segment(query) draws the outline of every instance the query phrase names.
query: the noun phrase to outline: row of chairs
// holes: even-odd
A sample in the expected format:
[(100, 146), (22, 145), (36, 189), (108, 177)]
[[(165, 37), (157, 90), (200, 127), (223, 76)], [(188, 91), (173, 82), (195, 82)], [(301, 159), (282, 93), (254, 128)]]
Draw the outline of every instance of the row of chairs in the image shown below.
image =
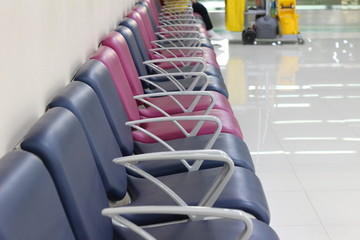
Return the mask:
[(257, 239), (277, 240), (278, 236), (269, 225), (270, 214), (265, 195), (240, 129), (227, 99), (228, 95), (212, 45), (206, 35), (200, 19), (191, 10), (191, 3), (184, 1), (167, 1), (161, 4), (156, 0), (144, 0), (135, 6), (116, 28), (104, 37), (99, 48), (80, 68), (71, 82), (57, 93), (48, 105), (47, 110), (23, 138), (19, 148), (0, 158), (0, 239), (77, 239), (81, 240), (102, 239), (175, 239)]

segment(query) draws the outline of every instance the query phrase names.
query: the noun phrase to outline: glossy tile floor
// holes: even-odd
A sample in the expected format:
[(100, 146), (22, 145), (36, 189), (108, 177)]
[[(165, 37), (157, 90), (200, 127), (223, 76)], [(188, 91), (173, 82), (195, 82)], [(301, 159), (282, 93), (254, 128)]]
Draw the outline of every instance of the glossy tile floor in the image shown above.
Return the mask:
[(360, 240), (360, 10), (300, 11), (302, 35), (306, 43), (302, 45), (260, 45), (252, 46), (237, 44), (231, 44), (226, 40), (217, 42), (218, 61), (221, 65), (230, 93), (232, 105), (240, 124), (256, 165), (257, 173), (261, 179), (268, 199), (272, 215), (271, 224), (282, 240)]

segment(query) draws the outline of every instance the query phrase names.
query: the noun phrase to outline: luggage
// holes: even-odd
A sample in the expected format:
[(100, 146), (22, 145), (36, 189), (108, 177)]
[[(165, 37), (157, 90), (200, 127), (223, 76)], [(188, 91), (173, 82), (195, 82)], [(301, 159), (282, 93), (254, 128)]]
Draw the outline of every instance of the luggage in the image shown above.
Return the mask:
[(263, 16), (265, 17), (261, 17), (256, 20), (256, 38), (263, 39), (275, 39), (277, 34), (278, 24), (277, 20), (274, 18), (270, 16)]
[(256, 33), (253, 28), (249, 28), (245, 29), (242, 33), (242, 40), (243, 44), (254, 44), (256, 37)]

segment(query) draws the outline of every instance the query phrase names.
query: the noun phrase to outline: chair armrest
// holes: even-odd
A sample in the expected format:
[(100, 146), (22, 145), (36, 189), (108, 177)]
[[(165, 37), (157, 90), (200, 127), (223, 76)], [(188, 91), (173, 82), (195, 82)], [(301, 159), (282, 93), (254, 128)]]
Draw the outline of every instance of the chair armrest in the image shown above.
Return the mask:
[[(202, 163), (205, 159), (208, 161), (219, 161), (224, 163), (219, 174), (215, 179), (211, 187), (203, 197), (197, 206), (204, 206), (211, 207), (216, 201), (232, 176), (234, 171), (234, 163), (226, 153), (220, 150), (210, 149), (212, 150), (190, 150), (170, 152), (162, 152), (142, 154), (113, 159), (113, 163), (120, 164), (131, 170), (155, 184), (164, 191), (176, 202), (180, 205), (186, 205), (179, 196), (159, 180), (133, 164), (134, 162), (151, 161), (168, 161), (175, 160), (179, 161), (190, 160), (198, 160)], [(198, 161), (194, 162), (198, 164)], [(188, 171), (194, 171), (193, 169)]]
[[(244, 222), (245, 226), (245, 231), (239, 236), (239, 240), (248, 240), (253, 232), (253, 225), (251, 219), (246, 212), (240, 210), (216, 208), (202, 207), (185, 206), (187, 207), (179, 206), (140, 206), (138, 207), (127, 207), (107, 208), (102, 210), (102, 215), (112, 218), (114, 223), (119, 226), (125, 225), (127, 227), (126, 222), (121, 221), (125, 218), (116, 218), (120, 215), (125, 214), (176, 214), (189, 215), (196, 216), (198, 220), (203, 220), (210, 217), (215, 218), (231, 219), (238, 220)], [(146, 231), (139, 227), (140, 232)], [(135, 231), (136, 233), (140, 234), (139, 232)], [(204, 220), (207, 221), (212, 221), (210, 220)]]
[(179, 24), (163, 25), (155, 26), (159, 29), (168, 27), (186, 27), (195, 28), (199, 29), (199, 27), (191, 23), (177, 23)]
[[(191, 150), (171, 151), (167, 151), (151, 153), (147, 153), (121, 157), (113, 159), (114, 163), (123, 165), (126, 167), (134, 167), (134, 163), (140, 162), (151, 161), (179, 161), (183, 162), (183, 160), (195, 160), (201, 162), (205, 159), (211, 161), (219, 161), (224, 162), (225, 165), (234, 166), (233, 162), (226, 153), (221, 150), (213, 149), (203, 149), (199, 150)], [(198, 171), (200, 168), (190, 168), (194, 165), (190, 165), (186, 162), (189, 167), (188, 171)]]
[(164, 44), (166, 44), (170, 45), (172, 47), (200, 47), (201, 45), (199, 38), (166, 38), (168, 39), (163, 39), (151, 41), (151, 45), (152, 44), (157, 47), (163, 48), (164, 47), (169, 47)]
[(169, 5), (176, 4), (174, 5), (181, 4), (191, 4), (191, 1), (189, 0), (180, 0), (176, 1), (172, 0), (164, 0), (163, 3), (165, 5)]
[[(183, 91), (179, 92), (164, 92), (148, 94), (145, 94), (134, 96), (134, 100), (135, 99), (147, 105), (156, 109), (160, 112), (166, 116), (166, 111), (165, 111), (153, 103), (148, 101), (148, 98), (161, 97), (169, 97), (184, 113), (188, 112), (192, 112), (196, 106), (202, 96), (205, 96), (210, 97), (211, 101), (209, 105), (205, 111), (204, 115), (208, 115), (213, 108), (215, 103), (214, 98), (214, 94), (210, 92), (206, 91)], [(173, 96), (196, 96), (196, 97), (193, 101), (188, 108), (186, 108)]]
[[(209, 115), (203, 115), (199, 116), (193, 115), (195, 116), (186, 116), (166, 117), (150, 118), (133, 121), (126, 122), (126, 126), (129, 126), (147, 135), (155, 140), (170, 150), (175, 150), (166, 143), (166, 142), (161, 139), (154, 134), (145, 129), (141, 127), (141, 124), (147, 123), (172, 121), (183, 133), (186, 137), (190, 137), (195, 136), (198, 132), (204, 121), (209, 121), (214, 122), (218, 125), (212, 136), (205, 147), (207, 149), (211, 148), (220, 134), (222, 127), (222, 123), (217, 117)], [(177, 121), (198, 121), (198, 123), (189, 134)]]
[(180, 18), (182, 19), (169, 18), (165, 20), (165, 19), (161, 21), (162, 25), (166, 26), (172, 24), (196, 24), (198, 23), (196, 19), (192, 17), (188, 18)]
[(181, 62), (198, 63), (203, 63), (201, 64), (206, 65), (206, 61), (202, 58), (198, 57), (182, 57), (180, 58), (171, 58), (161, 59), (157, 59), (145, 61), (144, 60), (143, 64), (159, 63), (176, 62)]
[(224, 151), (216, 149), (206, 149), (202, 150), (184, 150), (172, 152), (166, 151), (140, 154), (116, 158), (112, 161), (119, 164), (134, 163), (142, 161), (156, 161), (177, 160), (181, 159), (198, 160), (207, 159), (211, 161), (221, 161), (232, 166), (233, 164), (232, 160), (229, 157)]
[(199, 31), (201, 30), (199, 26), (195, 24), (179, 23), (180, 24), (163, 25), (157, 26), (156, 28), (160, 30), (162, 29), (164, 30), (168, 29), (177, 30), (188, 30)]
[(160, 27), (162, 25), (167, 26), (173, 24), (198, 24), (198, 21), (194, 18), (196, 17), (192, 16), (187, 17), (183, 16), (184, 17), (171, 17), (163, 18), (159, 19), (159, 23)]
[(168, 11), (172, 12), (172, 11), (176, 12), (179, 11), (177, 12), (189, 11), (193, 11), (192, 7), (190, 5), (188, 6), (183, 6), (185, 5), (180, 3), (178, 4), (173, 4), (170, 6), (169, 4), (168, 6), (166, 5), (161, 8), (161, 11), (165, 11), (170, 12)]
[(181, 13), (185, 11), (187, 12), (188, 11), (192, 11), (193, 13), (193, 8), (190, 6), (186, 6), (179, 4), (176, 7), (175, 5), (169, 6), (171, 5), (166, 6), (166, 5), (161, 8), (161, 12), (165, 12), (163, 11), (170, 12)]
[(179, 4), (189, 4), (192, 2), (189, 0), (180, 0), (176, 1), (172, 0), (164, 0), (163, 3), (165, 5), (169, 5), (176, 4), (174, 5)]
[(186, 9), (188, 10), (179, 11), (175, 12), (177, 11), (169, 12), (159, 12), (159, 14), (158, 14), (160, 19), (164, 17), (191, 17), (195, 18), (196, 17), (192, 14), (194, 13), (192, 9)]
[[(169, 38), (168, 36), (170, 36), (170, 39), (173, 38), (178, 38), (176, 37), (183, 38), (189, 37), (191, 38), (195, 38), (199, 39), (200, 38), (200, 34), (198, 31), (194, 31), (176, 30), (173, 30), (169, 31), (155, 32), (155, 34), (160, 40), (164, 40), (168, 38)], [(166, 34), (167, 36), (165, 36)]]
[[(193, 91), (201, 79), (205, 79), (199, 91), (204, 91), (208, 85), (209, 81), (209, 76), (206, 74), (202, 72), (179, 72), (175, 73), (165, 73), (149, 75), (139, 77), (139, 80), (143, 81), (150, 85), (154, 86), (155, 88), (159, 89), (163, 92), (168, 92), (155, 83), (153, 79), (154, 78), (160, 77), (161, 78), (166, 77), (169, 81), (173, 83), (176, 88), (180, 91)], [(184, 86), (183, 87), (182, 81), (184, 78), (195, 77), (190, 85), (187, 90)], [(175, 78), (177, 77), (183, 77), (181, 78)]]
[[(140, 80), (147, 83), (149, 85), (153, 87), (162, 91), (163, 92), (168, 92), (168, 91), (149, 79), (143, 78), (144, 76), (138, 79)], [(170, 76), (166, 78), (168, 78), (170, 82), (172, 82), (177, 89), (176, 91), (187, 91), (187, 89), (185, 89), (179, 81), (171, 76)], [(157, 75), (164, 75), (162, 74), (154, 74)], [(168, 74), (163, 74), (166, 75)]]
[(168, 73), (165, 69), (158, 65), (158, 64), (165, 63), (171, 64), (175, 70), (176, 69), (179, 73), (185, 73), (177, 66), (177, 62), (179, 64), (194, 64), (193, 69), (189, 72), (196, 72), (193, 70), (197, 69), (201, 64), (202, 68), (198, 71), (195, 71), (197, 72), (204, 72), (206, 68), (206, 62), (203, 58), (197, 57), (182, 57), (180, 58), (176, 58), (158, 59), (145, 61), (142, 63), (149, 67), (155, 71), (159, 73)]
[[(204, 56), (205, 53), (203, 49), (199, 47), (162, 47), (160, 48), (156, 48), (150, 49), (150, 51), (159, 56), (160, 56), (165, 59), (171, 57), (171, 58), (188, 57), (200, 57)], [(167, 53), (171, 56), (165, 56), (164, 53)]]

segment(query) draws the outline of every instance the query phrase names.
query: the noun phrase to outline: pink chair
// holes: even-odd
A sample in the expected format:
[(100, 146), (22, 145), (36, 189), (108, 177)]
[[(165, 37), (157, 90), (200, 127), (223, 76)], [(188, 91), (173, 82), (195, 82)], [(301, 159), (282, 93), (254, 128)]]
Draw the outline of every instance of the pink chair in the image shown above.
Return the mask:
[[(206, 86), (206, 90), (216, 91), (222, 94), (226, 97), (228, 97), (228, 92), (220, 70), (210, 64), (206, 64), (204, 60), (191, 58), (190, 62), (197, 62), (196, 65), (188, 65), (189, 61), (188, 58), (180, 58), (151, 60), (137, 24), (135, 20), (130, 18), (126, 18), (121, 21), (120, 26), (119, 26), (113, 30), (118, 32), (125, 38), (132, 55), (137, 71), (140, 76), (162, 72), (200, 72), (205, 73), (208, 77), (208, 85)], [(158, 61), (167, 62), (183, 62), (185, 65), (178, 67), (173, 66), (169, 69), (159, 69), (160, 65), (152, 66), (153, 63)], [(157, 78), (153, 79), (165, 89), (172, 92), (174, 88), (173, 84), (169, 86), (167, 83), (169, 79)], [(188, 89), (202, 90), (202, 86), (197, 85), (193, 88), (189, 88), (189, 85), (186, 85), (186, 82), (182, 81), (183, 85)], [(145, 92), (159, 92), (146, 86)], [(178, 87), (174, 90), (177, 91)]]
[[(161, 11), (161, 6), (159, 1), (153, 0), (143, 0), (139, 2), (139, 3), (147, 7), (149, 11), (149, 15), (151, 14), (150, 18), (155, 26), (162, 26), (169, 25), (174, 29), (181, 29), (182, 25), (176, 27), (170, 25), (176, 24), (191, 24), (194, 28), (189, 28), (198, 30), (199, 37), (203, 40), (207, 40), (204, 45), (203, 41), (201, 46), (205, 46), (213, 48), (210, 40), (208, 39), (207, 32), (205, 25), (200, 14), (193, 12), (193, 10), (189, 11), (189, 10), (179, 12), (169, 11)], [(161, 28), (158, 30), (161, 31)]]
[[(184, 113), (172, 114), (173, 117), (184, 117), (209, 115), (215, 117), (213, 121), (177, 121), (178, 122), (171, 121), (158, 123), (156, 120), (144, 121), (139, 122), (141, 127), (147, 131), (152, 133), (162, 140), (169, 140), (181, 138), (192, 134), (201, 135), (210, 134), (218, 131), (219, 125), (222, 126), (220, 130), (224, 133), (230, 133), (243, 139), (243, 136), (240, 127), (236, 119), (232, 113), (219, 109), (212, 109), (208, 111), (197, 111), (189, 113)], [(121, 99), (130, 121), (137, 121), (145, 118), (141, 113), (137, 104), (123, 68), (115, 51), (109, 47), (101, 46), (92, 58), (102, 62), (108, 69), (113, 79), (119, 95)], [(155, 142), (153, 137), (141, 131), (134, 131), (133, 134), (134, 140), (148, 143)], [(167, 114), (166, 116), (171, 116)]]
[[(136, 5), (133, 9), (127, 16), (128, 17), (134, 19), (137, 23), (139, 27), (142, 36), (150, 55), (152, 59), (156, 59), (156, 57), (150, 50), (154, 48), (158, 48), (157, 44), (153, 44), (154, 41), (158, 40), (156, 37), (151, 24), (149, 16), (147, 14), (147, 10), (145, 6), (141, 5)], [(193, 56), (200, 56), (206, 60), (207, 63), (212, 65), (219, 69), (220, 69), (220, 67), (217, 62), (216, 59), (216, 55), (212, 48), (205, 47), (201, 47), (202, 52), (201, 55), (197, 54)]]
[[(102, 41), (102, 45), (110, 47), (117, 53), (133, 93), (133, 95), (143, 95), (144, 91), (139, 79), (136, 68), (126, 41), (124, 37), (119, 33), (115, 31), (111, 31)], [(207, 91), (213, 95), (213, 102), (210, 97), (204, 96), (197, 100), (196, 96), (174, 96), (174, 98), (182, 104), (184, 108), (190, 111), (195, 110), (195, 111), (206, 110), (214, 101), (214, 107), (212, 108), (225, 110), (232, 113), (232, 108), (227, 98), (223, 95), (214, 91)], [(174, 114), (184, 112), (170, 97), (159, 97), (157, 98), (144, 98), (159, 107), (169, 114)], [(141, 116), (150, 117), (163, 116), (156, 108), (149, 107), (144, 109), (139, 109)], [(197, 101), (196, 106), (192, 108), (190, 106), (196, 101)]]

